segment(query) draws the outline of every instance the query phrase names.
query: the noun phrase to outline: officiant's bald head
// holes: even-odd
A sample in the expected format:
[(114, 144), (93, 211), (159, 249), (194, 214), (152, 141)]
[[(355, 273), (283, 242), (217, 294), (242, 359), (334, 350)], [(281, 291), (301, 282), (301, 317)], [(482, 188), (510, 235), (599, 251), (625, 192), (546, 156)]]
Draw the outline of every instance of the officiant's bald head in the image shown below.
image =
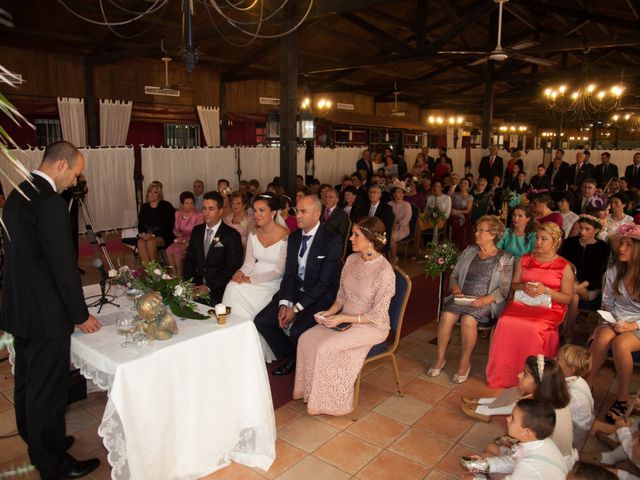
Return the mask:
[(70, 187), (76, 185), (78, 176), (81, 174), (84, 168), (84, 158), (78, 149), (70, 143), (65, 141), (53, 143), (46, 147), (39, 170), (46, 174), (53, 180), (56, 185), (56, 191), (61, 192)]

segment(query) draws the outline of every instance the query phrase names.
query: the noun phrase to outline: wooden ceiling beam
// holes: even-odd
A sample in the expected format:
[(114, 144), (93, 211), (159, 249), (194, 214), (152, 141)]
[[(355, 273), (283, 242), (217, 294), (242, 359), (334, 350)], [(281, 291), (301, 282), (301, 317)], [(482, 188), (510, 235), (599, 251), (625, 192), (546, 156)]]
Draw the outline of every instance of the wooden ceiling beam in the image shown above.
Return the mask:
[(392, 46), (399, 51), (409, 52), (413, 52), (415, 51), (414, 47), (405, 42), (393, 35), (371, 23), (352, 12), (346, 12), (339, 15), (344, 19), (356, 26), (372, 34), (384, 42)]

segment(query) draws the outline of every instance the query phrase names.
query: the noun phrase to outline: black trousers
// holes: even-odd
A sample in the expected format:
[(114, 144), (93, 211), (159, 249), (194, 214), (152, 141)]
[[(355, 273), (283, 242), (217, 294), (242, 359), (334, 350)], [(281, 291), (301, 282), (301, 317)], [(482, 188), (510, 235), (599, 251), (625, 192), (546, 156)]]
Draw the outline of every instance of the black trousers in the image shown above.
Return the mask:
[(42, 477), (55, 477), (69, 467), (72, 460), (65, 450), (65, 415), (68, 393), (70, 354), (70, 336), (56, 338), (14, 338), (15, 357), (15, 379), (14, 402), (18, 432), (27, 445), (31, 462), (39, 471)]
[(275, 296), (268, 305), (255, 317), (254, 322), (257, 329), (269, 345), (277, 359), (291, 356), (295, 356), (299, 337), (308, 329), (316, 325), (313, 315), (319, 311), (327, 309), (330, 305), (313, 304), (308, 306), (298, 314), (296, 316), (290, 330), (290, 336), (286, 335), (283, 329), (280, 328), (278, 320), (279, 302)]

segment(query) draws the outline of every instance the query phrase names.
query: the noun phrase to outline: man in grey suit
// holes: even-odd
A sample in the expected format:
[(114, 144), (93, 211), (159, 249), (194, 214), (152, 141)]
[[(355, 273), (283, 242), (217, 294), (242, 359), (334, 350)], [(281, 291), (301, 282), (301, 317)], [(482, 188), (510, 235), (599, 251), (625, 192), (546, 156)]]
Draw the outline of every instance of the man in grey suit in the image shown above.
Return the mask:
[(327, 230), (331, 231), (339, 235), (342, 241), (343, 247), (349, 235), (349, 231), (350, 221), (349, 217), (344, 210), (338, 207), (338, 195), (336, 189), (330, 188), (326, 190), (325, 189), (323, 202), (324, 206), (321, 218), (322, 223), (326, 226)]

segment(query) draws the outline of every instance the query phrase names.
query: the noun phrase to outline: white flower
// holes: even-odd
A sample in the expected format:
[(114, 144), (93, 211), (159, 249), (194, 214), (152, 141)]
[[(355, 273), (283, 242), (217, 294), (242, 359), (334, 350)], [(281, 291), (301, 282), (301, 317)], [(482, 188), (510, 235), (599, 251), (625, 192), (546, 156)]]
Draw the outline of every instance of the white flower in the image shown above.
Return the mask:
[(122, 272), (129, 272), (130, 270), (130, 268), (129, 267), (125, 265), (125, 266), (120, 267), (119, 271)]
[(162, 271), (159, 269), (157, 268), (153, 270), (153, 274), (159, 276), (163, 275), (162, 274)]
[(180, 285), (176, 285), (174, 289), (174, 296), (177, 297), (181, 297), (184, 293), (184, 287), (183, 287)]
[(165, 273), (164, 272), (161, 276), (161, 279), (166, 280), (170, 280), (172, 278), (169, 274)]

